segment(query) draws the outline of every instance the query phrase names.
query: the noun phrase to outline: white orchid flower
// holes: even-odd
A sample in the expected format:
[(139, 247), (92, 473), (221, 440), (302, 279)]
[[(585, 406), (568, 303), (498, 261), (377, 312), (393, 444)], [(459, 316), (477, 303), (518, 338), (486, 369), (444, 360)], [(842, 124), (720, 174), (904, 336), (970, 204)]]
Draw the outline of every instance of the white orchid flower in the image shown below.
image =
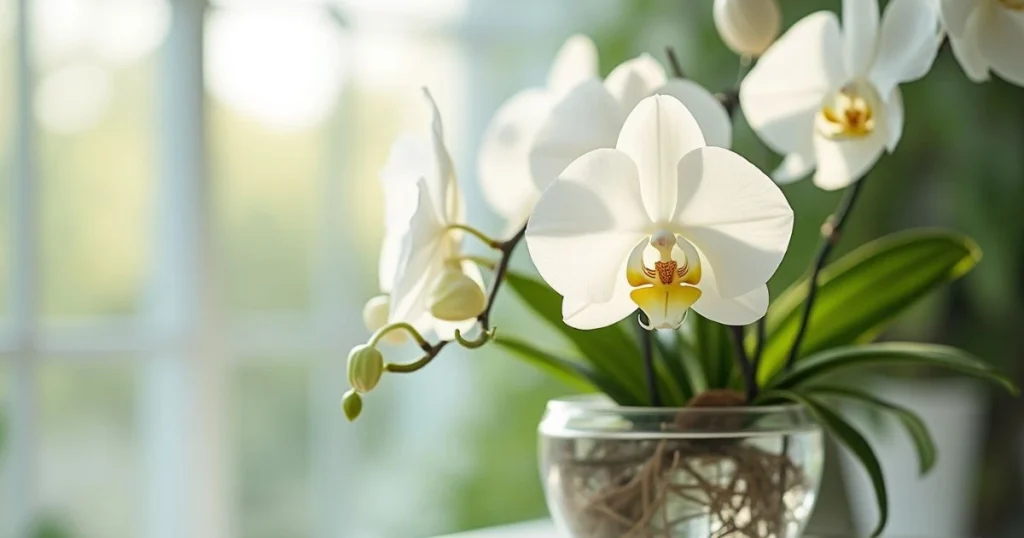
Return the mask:
[(941, 0), (941, 11), (954, 53), (969, 78), (976, 82), (988, 81), (990, 70), (1010, 82), (1024, 87), (1024, 0)]
[(517, 229), (523, 224), (540, 195), (540, 190), (530, 174), (528, 155), (533, 139), (554, 106), (579, 83), (597, 76), (598, 60), (596, 47), (589, 37), (575, 34), (566, 41), (556, 55), (548, 74), (546, 87), (527, 88), (515, 94), (498, 109), (484, 134), (478, 160), (478, 172), (484, 197), (494, 210), (507, 220), (510, 228)]
[(675, 97), (658, 95), (642, 100), (625, 121), (614, 148), (595, 149), (572, 162), (542, 195), (528, 224), (526, 239), (530, 255), (544, 280), (563, 297), (563, 318), (568, 325), (585, 330), (613, 324), (641, 308), (649, 320), (649, 328), (678, 328), (690, 307), (707, 318), (724, 324), (745, 325), (765, 315), (768, 302), (767, 282), (783, 258), (792, 232), (793, 212), (779, 188), (754, 165), (727, 149), (707, 146), (695, 117)]
[(685, 105), (696, 119), (709, 145), (729, 148), (732, 140), (732, 124), (727, 111), (711, 93), (692, 81), (675, 78), (669, 80), (663, 67), (651, 56), (645, 54), (617, 66), (603, 82), (597, 79), (591, 79), (578, 85), (554, 107), (545, 123), (536, 135), (529, 157), (531, 175), (541, 193), (575, 159), (594, 149), (614, 147), (627, 116), (642, 99), (657, 93), (675, 97)]
[(921, 78), (931, 67), (942, 39), (937, 9), (930, 0), (891, 0), (880, 23), (877, 0), (843, 0), (843, 29), (832, 12), (817, 12), (802, 19), (768, 49), (741, 84), (740, 102), (748, 123), (768, 146), (786, 157), (774, 177), (782, 184), (802, 178), (815, 168), (814, 183), (823, 189), (832, 190), (846, 187), (863, 176), (886, 150), (892, 152), (900, 141), (904, 119), (904, 110), (898, 85)]
[[(451, 159), (443, 139), (443, 127), (437, 107), (428, 91), (423, 89), (432, 111), (432, 127), (429, 141), (409, 135), (401, 137), (394, 145), (381, 177), (385, 196), (385, 236), (380, 257), (379, 276), (381, 291), (390, 295), (386, 302), (379, 297), (368, 303), (367, 310), (388, 307), (386, 319), (377, 312), (364, 312), (364, 318), (378, 324), (382, 318), (388, 323), (409, 322), (421, 332), (433, 330), (442, 339), (451, 339), (456, 329), (467, 331), (472, 327), (485, 299), (479, 269), (469, 261), (465, 261), (461, 253), (462, 232), (458, 227), (464, 216), (464, 204), (457, 183)], [(400, 330), (388, 334), (403, 334)], [(367, 327), (374, 331), (381, 327)]]

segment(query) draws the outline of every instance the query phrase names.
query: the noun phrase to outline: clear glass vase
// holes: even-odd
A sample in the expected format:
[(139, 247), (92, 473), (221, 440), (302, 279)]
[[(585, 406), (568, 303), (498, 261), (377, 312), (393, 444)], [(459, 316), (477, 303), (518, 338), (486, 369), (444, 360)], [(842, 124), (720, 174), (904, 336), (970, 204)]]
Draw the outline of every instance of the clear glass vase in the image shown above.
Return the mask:
[(550, 401), (540, 425), (540, 464), (547, 502), (557, 526), (567, 538), (795, 538), (801, 536), (815, 503), (824, 463), (823, 432), (801, 406), (654, 408), (621, 407), (602, 396), (585, 396)]

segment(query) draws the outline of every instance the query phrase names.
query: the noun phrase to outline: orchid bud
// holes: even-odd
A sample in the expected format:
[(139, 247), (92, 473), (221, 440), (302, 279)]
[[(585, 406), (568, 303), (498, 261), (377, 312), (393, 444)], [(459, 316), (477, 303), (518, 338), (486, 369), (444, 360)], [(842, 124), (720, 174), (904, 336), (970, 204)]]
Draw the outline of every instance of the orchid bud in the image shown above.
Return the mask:
[(448, 268), (437, 281), (430, 296), (429, 302), (431, 315), (439, 320), (455, 322), (470, 319), (478, 316), (485, 309), (487, 299), (481, 286), (459, 269)]
[[(390, 299), (389, 295), (383, 294), (374, 297), (368, 300), (363, 309), (363, 322), (369, 332), (374, 333), (388, 324), (390, 313)], [(403, 331), (389, 331), (382, 339), (389, 344), (400, 344), (406, 341), (408, 335)]]
[(354, 421), (360, 414), (362, 410), (362, 399), (359, 393), (354, 390), (349, 390), (343, 395), (342, 402), (342, 408), (346, 418), (350, 421)]
[(355, 391), (365, 393), (371, 391), (378, 383), (384, 371), (384, 359), (380, 351), (374, 346), (364, 344), (354, 347), (350, 352), (348, 358), (348, 381)]
[(713, 16), (716, 27), (722, 39), (730, 49), (742, 56), (758, 57), (774, 42), (781, 28), (781, 12), (777, 0), (714, 0)]

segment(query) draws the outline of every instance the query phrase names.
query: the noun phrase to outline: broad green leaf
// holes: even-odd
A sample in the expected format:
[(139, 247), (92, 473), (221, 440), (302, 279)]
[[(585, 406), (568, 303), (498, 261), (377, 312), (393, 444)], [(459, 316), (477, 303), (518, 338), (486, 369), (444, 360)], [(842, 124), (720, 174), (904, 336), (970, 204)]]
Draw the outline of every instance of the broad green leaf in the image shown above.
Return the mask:
[(685, 339), (681, 331), (677, 330), (674, 334), (676, 341), (676, 348), (692, 394), (696, 395), (708, 390), (708, 382), (704, 366), (697, 352)]
[(615, 325), (599, 329), (583, 331), (570, 327), (563, 322), (561, 310), (562, 297), (546, 285), (532, 278), (509, 272), (506, 276), (506, 284), (517, 293), (530, 308), (573, 343), (584, 359), (605, 379), (622, 386), (619, 392), (630, 395), (627, 401), (616, 399), (620, 404), (635, 405), (647, 402), (646, 386), (640, 350), (637, 344), (622, 328)]
[(694, 345), (699, 361), (703, 364), (706, 384), (710, 389), (729, 388), (733, 376), (735, 363), (733, 353), (732, 343), (726, 327), (703, 317), (691, 311), (687, 316), (692, 318)]
[(773, 390), (762, 394), (761, 401), (787, 400), (804, 406), (821, 425), (828, 432), (839, 442), (850, 450), (867, 472), (874, 488), (879, 515), (879, 520), (871, 537), (878, 537), (886, 526), (888, 517), (888, 497), (882, 468), (872, 448), (863, 435), (825, 404), (808, 395), (788, 390)]
[[(890, 235), (868, 243), (826, 267), (820, 275), (820, 283), (807, 334), (801, 346), (799, 357), (834, 347), (872, 340), (902, 311), (937, 288), (967, 273), (980, 260), (980, 252), (976, 244), (964, 235), (938, 230), (914, 230)], [(767, 336), (758, 378), (763, 384), (783, 368), (799, 326), (809, 283), (804, 279), (795, 284), (772, 303), (767, 314)]]
[(943, 368), (996, 383), (1015, 395), (1020, 392), (1013, 382), (994, 368), (966, 352), (952, 347), (932, 344), (892, 342), (841, 347), (817, 353), (800, 360), (792, 370), (779, 374), (769, 384), (769, 388), (792, 389), (820, 380), (823, 376), (851, 368), (885, 365), (913, 365)]
[(597, 374), (587, 366), (578, 362), (558, 357), (521, 340), (504, 336), (499, 334), (493, 343), (505, 349), (520, 358), (536, 366), (572, 388), (584, 392), (591, 392), (598, 388), (601, 384)]
[(866, 392), (849, 387), (833, 386), (812, 386), (807, 388), (808, 392), (818, 395), (842, 398), (853, 400), (867, 407), (892, 414), (902, 425), (910, 437), (915, 447), (919, 461), (919, 472), (923, 475), (930, 471), (936, 460), (937, 451), (932, 437), (926, 425), (918, 415), (907, 409), (878, 398)]
[(655, 350), (658, 369), (664, 371), (661, 375), (669, 385), (677, 401), (676, 405), (682, 406), (691, 399), (694, 393), (689, 380), (689, 376), (683, 363), (682, 352), (675, 341), (669, 342), (661, 337), (661, 331), (654, 331), (651, 335)]

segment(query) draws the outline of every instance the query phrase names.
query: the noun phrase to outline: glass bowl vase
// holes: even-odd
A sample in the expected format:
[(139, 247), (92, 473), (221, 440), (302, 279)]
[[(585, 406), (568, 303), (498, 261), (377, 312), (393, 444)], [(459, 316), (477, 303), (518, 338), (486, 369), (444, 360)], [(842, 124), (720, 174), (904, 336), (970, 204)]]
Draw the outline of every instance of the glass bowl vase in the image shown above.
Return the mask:
[(825, 460), (822, 431), (802, 406), (650, 408), (618, 406), (604, 396), (581, 396), (550, 401), (540, 425), (540, 463), (547, 504), (557, 526), (566, 538), (793, 538), (801, 536), (814, 506)]

